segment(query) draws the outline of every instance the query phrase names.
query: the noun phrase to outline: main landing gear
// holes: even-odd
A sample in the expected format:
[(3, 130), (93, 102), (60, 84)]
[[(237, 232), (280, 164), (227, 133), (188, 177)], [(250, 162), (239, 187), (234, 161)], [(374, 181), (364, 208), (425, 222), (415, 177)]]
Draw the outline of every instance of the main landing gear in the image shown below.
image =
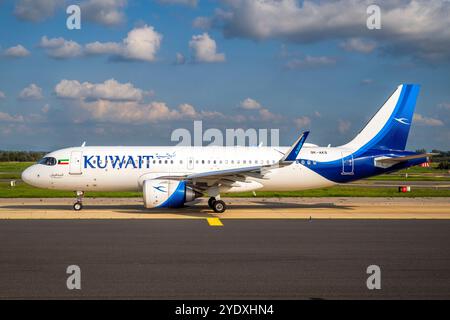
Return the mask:
[(80, 211), (83, 207), (82, 202), (84, 194), (84, 192), (82, 191), (76, 191), (77, 199), (73, 206), (73, 209), (76, 211)]
[(223, 213), (226, 209), (226, 207), (225, 203), (221, 200), (216, 200), (216, 198), (215, 197), (211, 197), (208, 201), (208, 206), (216, 213)]

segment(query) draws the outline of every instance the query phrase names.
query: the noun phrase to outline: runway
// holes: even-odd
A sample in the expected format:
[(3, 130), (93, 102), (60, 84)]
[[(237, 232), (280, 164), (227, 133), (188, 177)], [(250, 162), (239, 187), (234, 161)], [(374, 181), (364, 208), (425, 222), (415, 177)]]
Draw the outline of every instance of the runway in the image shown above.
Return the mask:
[[(450, 205), (447, 198), (299, 198), (268, 199), (249, 198), (245, 199), (226, 199), (229, 208), (224, 214), (216, 215), (203, 203), (177, 210), (150, 210), (142, 208), (142, 199), (85, 199), (85, 209), (76, 213), (71, 209), (72, 199), (0, 199), (0, 298), (89, 298), (202, 299), (338, 299), (356, 298), (450, 299)], [(367, 266), (376, 264), (381, 268), (382, 290), (367, 290)], [(70, 264), (81, 267), (81, 290), (68, 290), (66, 269)]]
[[(351, 298), (374, 299), (386, 298), (415, 299), (450, 299), (450, 220), (438, 220), (258, 220), (229, 219), (222, 228), (212, 228), (199, 219), (181, 220), (0, 220), (0, 298), (88, 298), (203, 299), (343, 299)], [(367, 290), (367, 266), (375, 264), (381, 268), (381, 290)], [(81, 290), (68, 290), (66, 269), (71, 264), (81, 268)]]

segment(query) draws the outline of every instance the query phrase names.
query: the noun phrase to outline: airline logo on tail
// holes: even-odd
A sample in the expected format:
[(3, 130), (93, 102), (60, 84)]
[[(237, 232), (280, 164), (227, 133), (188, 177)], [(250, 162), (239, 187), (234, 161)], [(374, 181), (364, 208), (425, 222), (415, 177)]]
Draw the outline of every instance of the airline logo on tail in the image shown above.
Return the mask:
[(409, 124), (408, 119), (404, 118), (395, 118), (393, 119), (400, 123), (406, 125), (410, 125), (410, 122)]

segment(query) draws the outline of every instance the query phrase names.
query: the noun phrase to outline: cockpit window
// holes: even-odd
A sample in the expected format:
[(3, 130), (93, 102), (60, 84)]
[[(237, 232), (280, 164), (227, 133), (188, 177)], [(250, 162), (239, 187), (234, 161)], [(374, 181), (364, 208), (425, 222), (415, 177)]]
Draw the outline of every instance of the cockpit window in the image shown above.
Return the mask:
[(50, 157), (46, 157), (42, 158), (39, 162), (38, 160), (38, 164), (44, 164), (42, 165), (52, 166), (56, 165), (57, 161), (56, 162), (56, 158)]

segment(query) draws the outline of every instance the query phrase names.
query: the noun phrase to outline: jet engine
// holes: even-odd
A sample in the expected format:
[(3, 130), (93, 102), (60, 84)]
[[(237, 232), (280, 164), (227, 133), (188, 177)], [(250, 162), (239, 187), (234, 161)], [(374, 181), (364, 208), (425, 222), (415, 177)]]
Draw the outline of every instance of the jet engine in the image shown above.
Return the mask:
[(186, 203), (194, 200), (202, 195), (201, 193), (194, 191), (191, 187), (187, 186), (185, 181), (162, 180), (156, 179), (152, 179), (150, 180), (145, 180), (143, 184), (143, 193), (144, 205), (146, 208), (165, 207), (175, 208), (181, 207)]

